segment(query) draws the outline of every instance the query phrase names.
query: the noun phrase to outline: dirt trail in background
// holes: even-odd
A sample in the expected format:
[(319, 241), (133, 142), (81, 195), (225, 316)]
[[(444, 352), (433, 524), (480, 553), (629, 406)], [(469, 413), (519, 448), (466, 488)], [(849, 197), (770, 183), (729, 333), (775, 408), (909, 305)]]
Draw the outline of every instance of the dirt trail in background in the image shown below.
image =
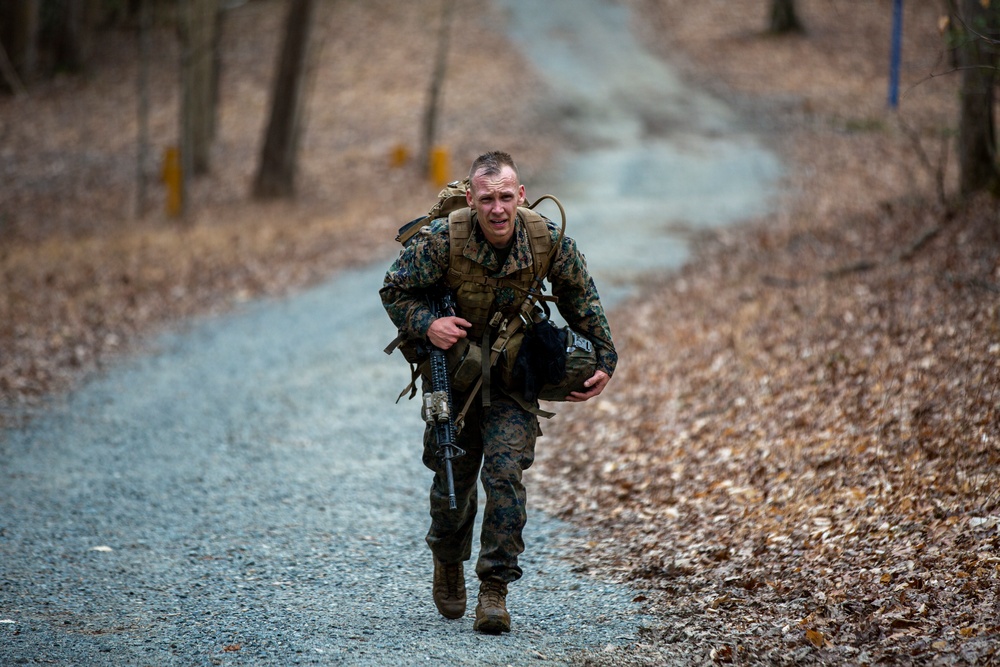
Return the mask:
[[(412, 28), (438, 15), (433, 1), (329, 3), (319, 13), (320, 52), (302, 142), (297, 198), (294, 202), (258, 203), (247, 199), (268, 108), (271, 76), (285, 3), (278, 0), (256, 0), (225, 13), (223, 36), (223, 65), (219, 136), (212, 152), (213, 173), (193, 182), (191, 219), (185, 224), (163, 218), (158, 158), (177, 136), (176, 36), (166, 25), (153, 33), (153, 52), (160, 55), (151, 66), (153, 156), (146, 170), (154, 185), (148, 213), (134, 219), (136, 158), (135, 35), (127, 30), (101, 33), (90, 75), (41, 83), (26, 97), (0, 99), (0, 280), (0, 412), (66, 388), (140, 342), (142, 335), (192, 315), (222, 311), (256, 296), (279, 293), (319, 281), (343, 267), (358, 266), (391, 243), (397, 225), (423, 210), (436, 193), (410, 161), (402, 169), (389, 167), (396, 146), (415, 153), (432, 64), (413, 40)], [(451, 150), (453, 170), (459, 170), (481, 151), (503, 145), (522, 159), (526, 178), (534, 178), (558, 152), (561, 134), (536, 101), (546, 92), (514, 48), (488, 53), (475, 47), (497, 37), (492, 31), (498, 18), (487, 6), (460, 0), (452, 43), (454, 53), (439, 120), (441, 142)], [(481, 80), (496, 80), (516, 71), (524, 87), (516, 98), (466, 95)]]
[(555, 192), (567, 209), (569, 233), (583, 249), (607, 307), (632, 292), (643, 276), (679, 267), (689, 256), (690, 239), (699, 232), (770, 211), (776, 201), (783, 168), (779, 158), (756, 137), (740, 114), (718, 98), (690, 85), (634, 35), (629, 8), (601, 0), (557, 0), (540, 4), (524, 0), (503, 0), (497, 3), (508, 17), (513, 40), (521, 46), (549, 90), (546, 102), (564, 113), (565, 132), (573, 138), (572, 150), (564, 151), (547, 171), (528, 185), (529, 193)]

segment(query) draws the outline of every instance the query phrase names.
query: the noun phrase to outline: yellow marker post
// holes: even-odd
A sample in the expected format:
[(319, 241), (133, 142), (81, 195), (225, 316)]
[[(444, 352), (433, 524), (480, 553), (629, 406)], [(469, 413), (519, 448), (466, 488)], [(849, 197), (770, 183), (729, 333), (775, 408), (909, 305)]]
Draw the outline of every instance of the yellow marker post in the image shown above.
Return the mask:
[(447, 184), (449, 172), (449, 154), (445, 147), (437, 146), (431, 152), (429, 169), (431, 181), (436, 187), (440, 188)]
[(392, 150), (390, 158), (390, 163), (393, 168), (399, 168), (405, 165), (409, 158), (409, 152), (405, 146), (401, 144), (397, 144)]
[(166, 188), (166, 209), (168, 216), (177, 217), (181, 215), (183, 202), (182, 181), (182, 171), (178, 147), (167, 147), (164, 153), (161, 175), (161, 179), (164, 183)]

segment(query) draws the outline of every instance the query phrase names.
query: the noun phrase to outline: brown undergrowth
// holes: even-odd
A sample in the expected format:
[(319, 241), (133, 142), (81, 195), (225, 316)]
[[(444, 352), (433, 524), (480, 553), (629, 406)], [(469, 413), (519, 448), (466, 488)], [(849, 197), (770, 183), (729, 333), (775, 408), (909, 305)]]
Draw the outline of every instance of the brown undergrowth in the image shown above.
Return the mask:
[(542, 479), (543, 507), (594, 529), (596, 537), (578, 567), (630, 582), (655, 621), (641, 646), (587, 660), (587, 664), (996, 664), (999, 639), (1000, 556), (1000, 219), (995, 199), (956, 202), (947, 140), (954, 127), (954, 79), (928, 78), (945, 59), (936, 46), (936, 10), (930, 3), (908, 3), (903, 105), (896, 113), (884, 109), (889, 3), (799, 2), (808, 34), (779, 39), (758, 32), (766, 14), (725, 3), (634, 0), (660, 49), (681, 56), (686, 73), (742, 105), (789, 161), (791, 193), (767, 219), (701, 237), (692, 263), (620, 310), (613, 321), (623, 360), (597, 406), (569, 407), (546, 431), (548, 439), (534, 476)]

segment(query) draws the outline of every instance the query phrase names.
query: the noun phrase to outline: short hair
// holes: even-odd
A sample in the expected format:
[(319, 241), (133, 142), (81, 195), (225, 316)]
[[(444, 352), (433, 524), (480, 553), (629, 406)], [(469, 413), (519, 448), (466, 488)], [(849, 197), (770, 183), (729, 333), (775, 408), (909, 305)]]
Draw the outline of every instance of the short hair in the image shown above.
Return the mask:
[(469, 176), (470, 185), (477, 173), (481, 171), (488, 176), (494, 176), (500, 174), (505, 166), (512, 168), (519, 181), (519, 174), (518, 169), (513, 159), (508, 153), (501, 151), (490, 151), (481, 155), (474, 160), (470, 169)]

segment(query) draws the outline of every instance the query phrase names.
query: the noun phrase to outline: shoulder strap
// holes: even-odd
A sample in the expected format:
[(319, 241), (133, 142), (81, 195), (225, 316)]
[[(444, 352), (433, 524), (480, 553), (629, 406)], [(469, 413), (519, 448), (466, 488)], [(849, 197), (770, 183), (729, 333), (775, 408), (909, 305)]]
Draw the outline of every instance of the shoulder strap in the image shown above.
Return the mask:
[(518, 207), (518, 213), (522, 216), (532, 252), (534, 273), (536, 277), (544, 277), (547, 273), (547, 257), (550, 253), (553, 245), (550, 232), (545, 220), (540, 214), (528, 207)]
[(451, 212), (448, 216), (450, 240), (456, 240), (467, 241), (471, 235), (471, 208), (465, 207)]
[[(541, 265), (536, 263), (536, 285), (540, 285), (541, 281), (545, 278), (565, 235), (566, 227), (566, 216), (564, 208), (559, 200), (553, 195), (544, 194), (524, 210), (530, 211), (532, 216), (539, 218), (537, 235), (543, 235), (548, 248), (539, 252), (535, 262), (542, 261)], [(550, 200), (556, 205), (560, 213), (561, 221), (560, 231), (557, 240), (553, 243), (546, 224), (535, 210), (540, 203), (545, 200)]]
[(448, 217), (449, 241), (449, 261), (448, 270), (449, 282), (454, 286), (455, 282), (467, 278), (470, 262), (464, 256), (464, 250), (472, 234), (471, 208), (466, 207), (451, 212)]

